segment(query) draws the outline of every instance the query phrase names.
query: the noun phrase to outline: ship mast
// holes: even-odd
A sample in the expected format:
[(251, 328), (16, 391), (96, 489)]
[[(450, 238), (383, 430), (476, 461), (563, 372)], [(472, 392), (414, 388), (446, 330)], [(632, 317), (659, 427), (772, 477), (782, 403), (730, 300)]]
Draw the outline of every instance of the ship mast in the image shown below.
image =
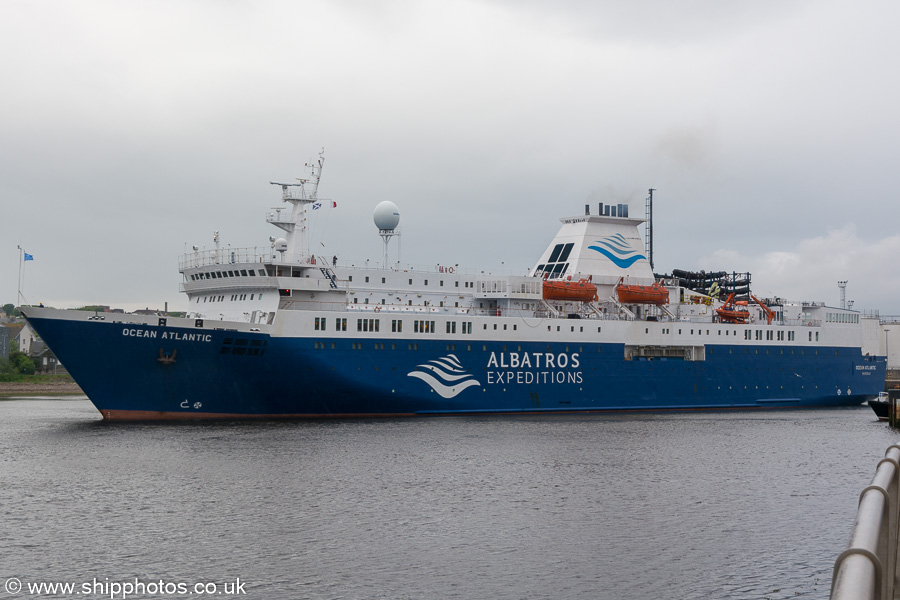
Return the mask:
[(304, 165), (309, 171), (309, 178), (297, 178), (298, 183), (285, 183), (270, 181), (270, 184), (281, 186), (282, 190), (282, 200), (293, 205), (290, 215), (283, 214), (280, 208), (266, 217), (268, 222), (286, 231), (286, 255), (289, 262), (305, 263), (310, 262), (308, 220), (308, 205), (318, 203), (318, 187), (324, 162), (324, 148), (319, 154), (319, 158), (314, 162), (308, 162)]
[(653, 252), (653, 223), (652, 219), (653, 207), (653, 196), (654, 188), (649, 188), (649, 196), (646, 200), (645, 250), (652, 271), (654, 267)]

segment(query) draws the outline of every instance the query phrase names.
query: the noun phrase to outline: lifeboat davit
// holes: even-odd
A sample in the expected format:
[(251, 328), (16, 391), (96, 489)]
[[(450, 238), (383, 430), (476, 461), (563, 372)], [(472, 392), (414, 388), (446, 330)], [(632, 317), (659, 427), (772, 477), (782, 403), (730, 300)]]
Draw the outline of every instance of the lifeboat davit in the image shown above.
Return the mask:
[(657, 281), (650, 285), (627, 285), (620, 282), (616, 287), (616, 291), (619, 301), (624, 304), (644, 304), (663, 305), (669, 303), (669, 291), (661, 282)]
[(746, 324), (749, 320), (750, 314), (748, 310), (737, 309), (736, 305), (741, 304), (747, 307), (747, 302), (734, 302), (735, 293), (732, 292), (728, 297), (722, 307), (715, 309), (715, 311), (723, 322), (738, 324)]
[(581, 279), (577, 281), (565, 280), (543, 280), (543, 298), (547, 300), (570, 301), (589, 302), (597, 299), (597, 287), (589, 280)]

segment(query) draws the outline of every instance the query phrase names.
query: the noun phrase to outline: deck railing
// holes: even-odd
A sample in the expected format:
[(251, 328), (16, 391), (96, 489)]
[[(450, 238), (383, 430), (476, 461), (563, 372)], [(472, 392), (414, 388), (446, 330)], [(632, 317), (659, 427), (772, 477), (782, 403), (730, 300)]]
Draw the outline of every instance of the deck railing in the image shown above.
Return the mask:
[(833, 575), (830, 599), (835, 600), (893, 600), (897, 570), (898, 546), (898, 504), (900, 500), (900, 444), (888, 447), (884, 458), (879, 462), (871, 485), (864, 489), (860, 496), (858, 511), (848, 547), (836, 560)]

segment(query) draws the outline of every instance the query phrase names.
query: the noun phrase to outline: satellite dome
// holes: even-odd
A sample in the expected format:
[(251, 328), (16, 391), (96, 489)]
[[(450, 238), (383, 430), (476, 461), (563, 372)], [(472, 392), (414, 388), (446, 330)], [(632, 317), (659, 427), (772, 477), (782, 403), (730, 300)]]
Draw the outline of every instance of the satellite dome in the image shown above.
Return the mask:
[(400, 219), (399, 209), (393, 202), (387, 201), (383, 201), (376, 206), (373, 217), (376, 227), (380, 230), (393, 230), (398, 226)]
[(286, 239), (282, 238), (278, 238), (274, 243), (275, 250), (279, 252), (285, 252), (287, 249), (287, 243)]

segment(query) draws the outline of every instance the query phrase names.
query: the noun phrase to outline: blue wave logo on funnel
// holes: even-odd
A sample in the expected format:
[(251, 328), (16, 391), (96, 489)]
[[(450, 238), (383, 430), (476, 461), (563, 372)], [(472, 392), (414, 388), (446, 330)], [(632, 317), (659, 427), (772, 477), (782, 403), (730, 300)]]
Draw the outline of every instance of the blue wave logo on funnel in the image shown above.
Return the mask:
[(453, 398), (468, 387), (481, 385), (468, 371), (464, 369), (455, 355), (451, 354), (444, 357), (430, 361), (426, 364), (417, 365), (416, 369), (407, 375), (420, 379), (427, 383), (432, 389), (444, 398)]
[(589, 249), (596, 251), (605, 256), (619, 268), (626, 269), (633, 265), (637, 261), (642, 259), (646, 260), (646, 256), (632, 249), (627, 241), (622, 234), (614, 234), (596, 242), (597, 245), (588, 246)]

